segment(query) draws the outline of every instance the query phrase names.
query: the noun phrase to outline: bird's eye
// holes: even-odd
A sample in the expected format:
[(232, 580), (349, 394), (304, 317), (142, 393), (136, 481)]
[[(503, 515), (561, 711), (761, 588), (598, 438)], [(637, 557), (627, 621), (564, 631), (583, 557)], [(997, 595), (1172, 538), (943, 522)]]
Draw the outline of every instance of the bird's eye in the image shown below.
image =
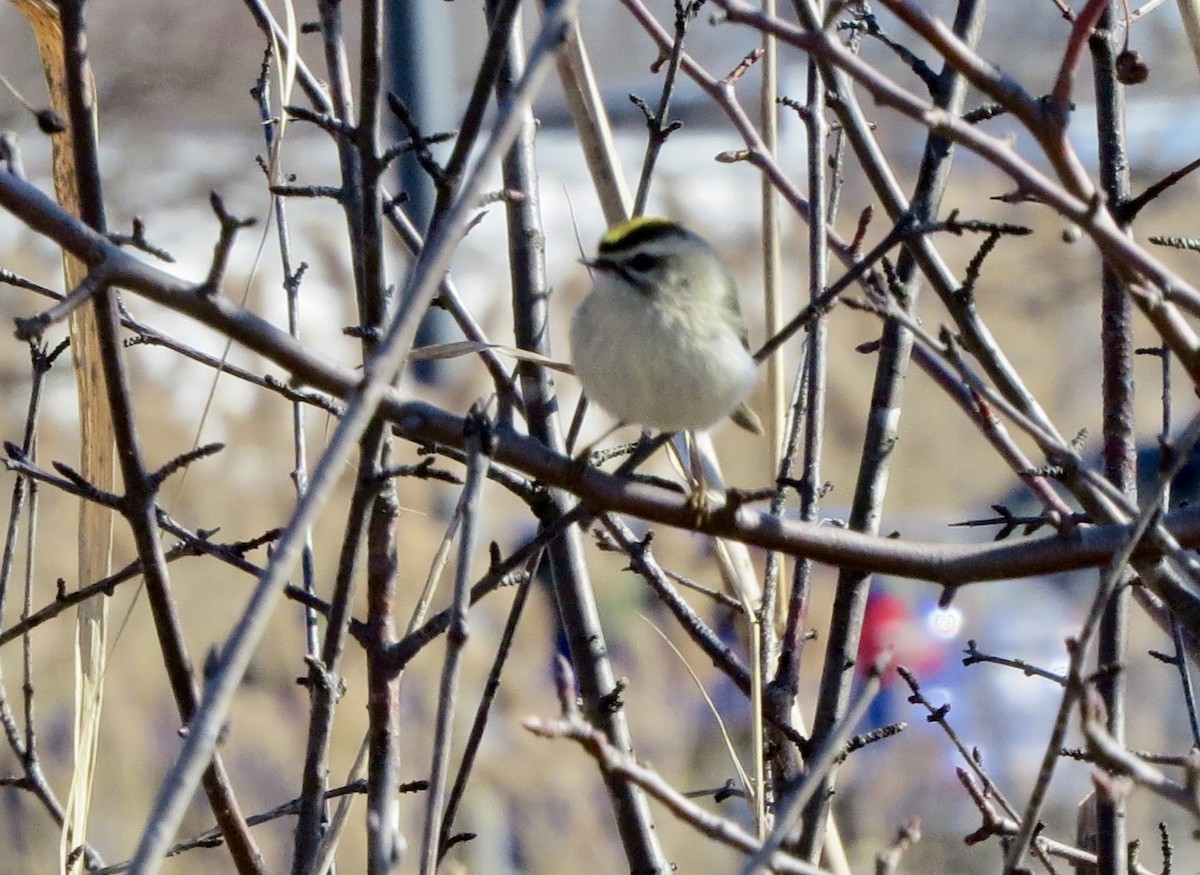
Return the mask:
[(648, 253), (642, 252), (631, 257), (628, 262), (629, 266), (634, 270), (640, 272), (647, 272), (654, 268), (659, 261), (656, 257)]

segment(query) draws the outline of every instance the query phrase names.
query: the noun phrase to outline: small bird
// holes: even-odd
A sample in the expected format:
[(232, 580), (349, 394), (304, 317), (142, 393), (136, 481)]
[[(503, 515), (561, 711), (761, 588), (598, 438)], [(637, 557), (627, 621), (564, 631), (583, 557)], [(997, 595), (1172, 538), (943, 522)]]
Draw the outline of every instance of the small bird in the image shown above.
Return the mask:
[(601, 239), (596, 257), (582, 261), (594, 271), (594, 286), (572, 318), (570, 340), (574, 369), (587, 395), (623, 423), (643, 425), (667, 432), (708, 429), (728, 415), (744, 428), (761, 435), (763, 426), (744, 401), (756, 381), (757, 365), (748, 348), (746, 330), (733, 277), (709, 242), (677, 222), (659, 217), (641, 217), (614, 225)]

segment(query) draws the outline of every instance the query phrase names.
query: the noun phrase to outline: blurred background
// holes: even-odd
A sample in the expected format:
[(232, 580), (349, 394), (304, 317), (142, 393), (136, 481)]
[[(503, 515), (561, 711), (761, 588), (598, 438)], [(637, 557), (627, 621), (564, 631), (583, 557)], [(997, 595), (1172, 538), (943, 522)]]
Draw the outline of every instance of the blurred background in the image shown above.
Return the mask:
[[(285, 325), (277, 243), (263, 228), (270, 202), (255, 157), (265, 153), (252, 88), (265, 42), (240, 4), (128, 1), (89, 4), (90, 50), (99, 92), (103, 171), (110, 228), (123, 231), (140, 215), (152, 242), (173, 253), (180, 277), (203, 278), (218, 234), (207, 192), (219, 191), (231, 212), (261, 220), (239, 238), (224, 293)], [(893, 645), (931, 700), (952, 704), (951, 723), (1009, 797), (1021, 801), (1032, 784), (1060, 692), (1051, 682), (995, 665), (961, 666), (962, 649), (973, 638), (982, 650), (1062, 671), (1064, 638), (1079, 627), (1096, 575), (968, 586), (947, 611), (936, 608), (937, 588), (914, 581), (878, 580), (868, 619), (868, 641)], [(523, 624), (458, 827), (479, 835), (450, 854), (447, 872), (623, 872), (606, 800), (592, 762), (572, 746), (532, 739), (518, 721), (557, 713), (550, 673), (557, 624), (550, 592), (540, 585)], [(942, 212), (1031, 226), (1032, 238), (1003, 241), (989, 259), (978, 291), (980, 308), (1001, 345), (1063, 433), (1100, 435), (1099, 264), (1090, 245), (1065, 242), (1066, 224), (1041, 206), (989, 200), (1013, 185), (976, 159), (961, 155)], [(162, 493), (169, 512), (192, 528), (220, 527), (223, 540), (250, 538), (285, 522), (294, 502), (288, 403), (226, 376), (197, 437), (213, 373), (160, 348), (129, 349), (141, 433), (152, 465), (205, 441), (225, 441), (229, 448)], [(625, 696), (638, 754), (682, 790), (718, 787), (734, 774), (711, 713), (688, 673), (695, 671), (746, 751), (747, 703), (693, 649), (637, 578), (610, 554), (593, 553), (592, 571), (616, 672), (631, 682)], [(905, 858), (906, 872), (995, 872), (1000, 851), (962, 844), (980, 822), (954, 777), (955, 751), (898, 683), (889, 683), (871, 711), (871, 726), (906, 720), (906, 732), (854, 754), (843, 768), (836, 812), (856, 872), (912, 817), (922, 818), (924, 838)], [(112, 615), (129, 621), (113, 647), (91, 840), (109, 863), (128, 857), (178, 741), (178, 726), (145, 602), (126, 584), (112, 598)], [(948, 528), (954, 522), (991, 515), (993, 502), (1020, 509), (1013, 476), (939, 390), (913, 372), (881, 530), (934, 541), (987, 541), (995, 530)], [(747, 165), (717, 164), (713, 155), (742, 145), (724, 119), (683, 79), (674, 111), (685, 123), (663, 150), (649, 210), (680, 219), (712, 239), (737, 273), (754, 343), (762, 340), (758, 175)], [(280, 609), (239, 696), (223, 751), (246, 812), (267, 809), (297, 796), (307, 718), (302, 614), (289, 604)], [(1135, 24), (1132, 41), (1151, 64), (1150, 81), (1128, 92), (1135, 192), (1195, 157), (1200, 141), (1197, 77), (1174, 6), (1168, 3)], [(538, 104), (540, 183), (557, 357), (566, 358), (565, 325), (589, 282), (578, 262), (605, 226), (554, 81)], [(392, 34), (393, 50), (412, 52), (428, 131), (455, 129), (485, 36), (480, 4), (414, 0)], [(311, 265), (302, 289), (302, 339), (351, 368), (360, 349), (341, 330), (356, 321), (341, 212), (332, 202), (293, 200), (288, 206), (295, 254)], [(854, 348), (879, 336), (875, 318), (841, 309), (831, 319), (825, 518), (843, 518), (852, 493), (875, 362)], [(585, 3), (582, 22), (632, 186), (646, 141), (642, 117), (626, 95), (657, 101), (656, 50), (615, 0)], [(994, 5), (980, 50), (1037, 94), (1049, 88), (1069, 26), (1049, 1)], [(67, 613), (32, 636), (41, 760), (53, 786), (65, 789), (70, 764), (73, 627)], [(503, 211), (492, 207), (466, 238), (451, 269), (474, 314), (498, 343), (512, 341)], [(221, 643), (242, 609), (251, 580), (198, 560), (182, 560), (171, 569), (194, 660)], [(1130, 668), (1154, 717), (1131, 724), (1130, 747), (1181, 753), (1190, 746), (1176, 676), (1144, 653), (1171, 645), (1136, 616)], [(400, 625), (416, 598), (456, 496), (454, 487), (402, 480)], [(21, 790), (0, 787), (0, 870), (47, 872), (58, 846), (52, 822)], [(442, 648), (439, 641), (412, 663), (403, 680), (403, 779), (425, 778)], [(34, 608), (52, 600), (59, 577), (73, 589), (76, 500), (42, 490)], [(0, 72), (35, 107), (46, 103), (34, 43), (19, 12), (0, 4)], [(77, 458), (74, 385), (65, 358), (51, 374), (39, 449), (42, 463)], [(62, 282), (57, 251), (7, 215), (0, 215), (0, 266), (57, 288)], [(461, 414), (489, 387), (484, 370), (462, 358), (405, 383), (407, 389)], [(299, 122), (291, 126), (282, 161), (300, 184), (337, 184), (337, 158), (326, 134)], [(346, 775), (365, 728), (365, 679), (360, 653), (351, 649), (330, 780)], [(1143, 862), (1157, 861), (1157, 820), (1172, 824), (1178, 872), (1200, 865), (1191, 827), (1141, 795), (1133, 796), (1129, 834), (1147, 843)], [(473, 609), (463, 693), (478, 692), (512, 597), (501, 590)], [(732, 872), (737, 856), (695, 836), (656, 808), (657, 828), (678, 871)], [(766, 445), (726, 428), (715, 435), (731, 485), (753, 489), (774, 482)], [(0, 342), (0, 402), (7, 440), (19, 440), (30, 384), (25, 346)], [(719, 78), (757, 44), (749, 31), (710, 26), (702, 12), (687, 49)], [(703, 539), (656, 529), (655, 551), (663, 564), (716, 589), (721, 584)], [(1196, 183), (1189, 178), (1145, 210), (1138, 234), (1194, 235)], [(49, 146), (13, 95), (0, 91), (0, 129), (19, 132), (27, 176), (49, 190)], [(1089, 766), (1065, 762), (1046, 816), (1048, 834), (1071, 841), (1077, 803), (1090, 791)], [(509, 549), (533, 532), (529, 515), (497, 489), (486, 493), (485, 537)], [(879, 136), (903, 181), (912, 183), (923, 132), (878, 112)], [(219, 356), (224, 340), (186, 319), (125, 295), (136, 317)], [(793, 311), (806, 296), (806, 226), (784, 212), (785, 285)], [(809, 620), (818, 638), (806, 651), (804, 704), (812, 702), (835, 573), (821, 568)], [(331, 580), (352, 472), (315, 531), (317, 581)], [(1140, 435), (1152, 447), (1160, 429), (1158, 359), (1138, 365)], [(292, 821), (285, 818), (255, 829), (273, 872), (288, 867)], [(849, 237), (872, 195), (850, 163), (837, 225)], [(804, 179), (804, 134), (785, 111), (780, 160), (797, 180)], [(196, 851), (167, 863), (172, 873), (224, 871), (229, 859), (219, 849)], [(1071, 131), (1083, 158), (1095, 162), (1086, 76)], [(942, 236), (936, 243), (960, 275), (980, 240)], [(868, 40), (862, 53), (911, 88), (921, 87), (881, 46)], [(784, 53), (783, 92), (803, 99), (805, 59)], [(27, 292), (7, 288), (0, 311), (8, 319), (45, 306)], [(343, 842), (342, 872), (362, 871), (364, 837), (352, 828)], [(20, 649), (14, 642), (0, 651), (9, 697), (19, 691)], [(692, 604), (717, 627), (738, 635), (728, 612), (699, 596)], [(331, 424), (310, 412), (309, 454), (321, 452)], [(234, 347), (229, 361), (281, 378), (276, 368)], [(565, 416), (573, 411), (579, 386), (564, 376), (557, 380)], [(423, 798), (402, 799), (410, 838), (421, 820)], [(1032, 153), (1012, 122), (1001, 117), (988, 126)], [(202, 800), (186, 822), (188, 836), (212, 825)], [(315, 71), (321, 72), (319, 36), (300, 42)], [(757, 104), (757, 72), (738, 86), (745, 105)], [(1163, 252), (1177, 270), (1195, 277), (1194, 257)], [(1195, 412), (1195, 397), (1176, 393), (1178, 422)], [(945, 319), (929, 295), (921, 315), (929, 328)], [(0, 775), (20, 773), (13, 753), (0, 747)], [(132, 543), (118, 527), (117, 564), (133, 557)], [(714, 807), (741, 821), (749, 815), (736, 798)], [(398, 281), (405, 261), (398, 244), (387, 254)], [(669, 26), (671, 4), (653, 0), (650, 8)], [(586, 431), (597, 435), (609, 424), (593, 410)], [(19, 606), (11, 596), (0, 629), (14, 624)], [(942, 0), (922, 5), (948, 18), (955, 4)], [(400, 445), (397, 462), (416, 461), (416, 448)], [(656, 628), (682, 650), (687, 666), (667, 647)], [(459, 742), (473, 714), (460, 709)], [(799, 344), (783, 351), (794, 372)], [(868, 242), (888, 230), (877, 217)]]

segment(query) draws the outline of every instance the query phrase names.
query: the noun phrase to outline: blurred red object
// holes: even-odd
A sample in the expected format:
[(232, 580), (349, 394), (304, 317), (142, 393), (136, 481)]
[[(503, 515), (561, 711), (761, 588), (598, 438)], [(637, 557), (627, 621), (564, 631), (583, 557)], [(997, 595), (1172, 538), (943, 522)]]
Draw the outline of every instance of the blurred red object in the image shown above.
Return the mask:
[(886, 591), (876, 589), (868, 597), (855, 671), (862, 677), (881, 653), (890, 648), (892, 657), (882, 681), (886, 685), (896, 678), (896, 665), (903, 665), (919, 677), (926, 677), (938, 671), (946, 662), (947, 652), (945, 641), (931, 634), (922, 618), (915, 615), (909, 604), (903, 599)]

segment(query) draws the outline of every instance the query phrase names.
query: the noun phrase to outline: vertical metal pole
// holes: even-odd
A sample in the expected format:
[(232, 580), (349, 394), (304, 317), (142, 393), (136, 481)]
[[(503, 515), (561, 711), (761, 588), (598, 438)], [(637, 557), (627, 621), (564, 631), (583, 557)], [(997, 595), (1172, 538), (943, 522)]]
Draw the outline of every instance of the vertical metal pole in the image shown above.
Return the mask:
[[(408, 108), (422, 133), (426, 135), (454, 128), (455, 97), (452, 65), (447, 63), (452, 54), (450, 16), (453, 10), (445, 0), (387, 0), (385, 8), (386, 50), (390, 68), (391, 89)], [(407, 197), (404, 208), (418, 227), (428, 227), (436, 197), (433, 182), (410, 153), (396, 160), (399, 188)], [(417, 345), (442, 342), (450, 338), (452, 332), (450, 318), (439, 309), (431, 308), (424, 316), (417, 333)], [(414, 376), (423, 383), (435, 383), (441, 375), (440, 361), (417, 361), (412, 364)], [(401, 138), (407, 135), (396, 124), (390, 133)]]

